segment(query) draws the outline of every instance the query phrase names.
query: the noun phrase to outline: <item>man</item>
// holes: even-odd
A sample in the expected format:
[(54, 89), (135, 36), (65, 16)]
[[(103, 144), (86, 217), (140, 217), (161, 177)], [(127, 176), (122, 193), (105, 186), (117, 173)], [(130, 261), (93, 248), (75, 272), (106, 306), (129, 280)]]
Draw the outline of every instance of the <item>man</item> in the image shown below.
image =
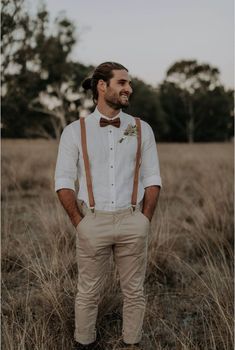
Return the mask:
[[(61, 137), (58, 154), (55, 176), (55, 189), (63, 206), (77, 231), (77, 240), (76, 244), (79, 274), (78, 279), (78, 291), (75, 302), (75, 331), (76, 349), (94, 349), (96, 337), (96, 321), (100, 294), (103, 288), (110, 257), (112, 253), (120, 276), (120, 285), (124, 297), (123, 314), (123, 343), (125, 347), (136, 348), (141, 339), (143, 321), (145, 309), (145, 301), (143, 289), (147, 256), (147, 241), (150, 224), (157, 202), (161, 185), (158, 157), (153, 131), (147, 123), (122, 112), (121, 108), (128, 106), (130, 96), (132, 92), (131, 82), (127, 68), (115, 62), (105, 62), (97, 67), (92, 76), (82, 83), (85, 90), (91, 89), (96, 107), (95, 111), (86, 117), (72, 123), (65, 128)], [(79, 190), (76, 198), (74, 182), (78, 178)]]

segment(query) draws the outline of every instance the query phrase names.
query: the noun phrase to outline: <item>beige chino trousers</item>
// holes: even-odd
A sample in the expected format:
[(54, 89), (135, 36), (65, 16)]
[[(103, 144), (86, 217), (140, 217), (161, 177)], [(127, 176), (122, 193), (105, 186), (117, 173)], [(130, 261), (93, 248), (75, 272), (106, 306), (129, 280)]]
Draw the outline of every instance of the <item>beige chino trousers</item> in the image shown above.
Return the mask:
[(131, 344), (139, 342), (142, 335), (142, 328), (145, 310), (144, 282), (146, 269), (148, 232), (150, 227), (150, 222), (142, 213), (139, 205), (134, 212), (132, 208), (118, 210), (114, 212), (97, 210), (93, 214), (83, 201), (78, 200), (78, 206), (84, 217), (77, 226), (77, 234), (76, 245), (78, 265), (78, 289), (75, 301), (75, 340), (80, 343), (85, 344), (92, 343), (96, 338), (96, 324), (100, 294), (103, 289), (105, 280), (110, 264), (110, 257), (113, 251), (113, 257), (119, 273), (121, 290), (124, 298), (123, 303), (123, 339), (126, 343)]

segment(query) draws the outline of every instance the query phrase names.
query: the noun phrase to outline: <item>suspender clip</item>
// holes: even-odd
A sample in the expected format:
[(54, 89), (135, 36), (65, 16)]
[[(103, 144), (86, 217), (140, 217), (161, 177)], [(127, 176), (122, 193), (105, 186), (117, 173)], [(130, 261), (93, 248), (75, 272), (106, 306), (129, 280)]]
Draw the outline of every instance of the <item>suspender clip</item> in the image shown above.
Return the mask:
[(95, 207), (90, 207), (91, 212), (94, 213)]
[(137, 205), (132, 205), (133, 213), (135, 210)]

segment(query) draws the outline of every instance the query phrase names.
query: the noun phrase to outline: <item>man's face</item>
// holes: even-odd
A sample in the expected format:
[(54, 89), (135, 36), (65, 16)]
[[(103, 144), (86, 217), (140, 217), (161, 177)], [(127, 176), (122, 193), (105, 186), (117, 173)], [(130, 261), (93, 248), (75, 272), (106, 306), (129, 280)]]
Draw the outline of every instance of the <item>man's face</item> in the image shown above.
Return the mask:
[(129, 104), (129, 98), (132, 93), (131, 81), (128, 72), (125, 70), (113, 70), (113, 77), (110, 79), (109, 84), (106, 84), (106, 88), (104, 94), (104, 99), (107, 104), (112, 108), (117, 110), (123, 107), (127, 107)]

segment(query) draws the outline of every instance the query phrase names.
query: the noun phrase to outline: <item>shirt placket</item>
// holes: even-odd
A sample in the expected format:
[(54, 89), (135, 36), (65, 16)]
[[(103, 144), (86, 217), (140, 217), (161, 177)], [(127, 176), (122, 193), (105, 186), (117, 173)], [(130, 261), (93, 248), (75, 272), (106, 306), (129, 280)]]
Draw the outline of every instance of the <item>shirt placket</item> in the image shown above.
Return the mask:
[(109, 125), (108, 127), (108, 131), (109, 149), (109, 177), (110, 197), (110, 204), (111, 208), (115, 208), (116, 204), (116, 198), (115, 179), (115, 171), (114, 152), (114, 133), (113, 126)]

